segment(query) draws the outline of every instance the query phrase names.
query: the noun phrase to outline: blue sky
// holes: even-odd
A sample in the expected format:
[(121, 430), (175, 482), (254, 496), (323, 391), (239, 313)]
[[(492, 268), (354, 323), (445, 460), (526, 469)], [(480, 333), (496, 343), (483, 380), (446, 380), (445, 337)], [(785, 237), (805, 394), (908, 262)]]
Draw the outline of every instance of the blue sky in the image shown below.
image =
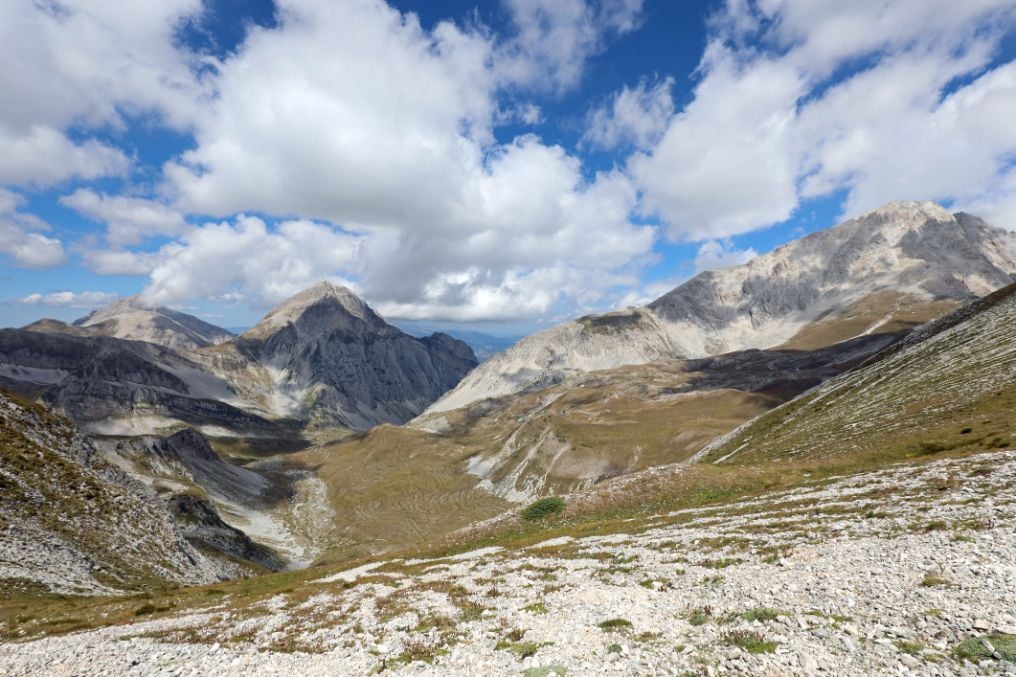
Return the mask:
[(1011, 1), (863, 0), (845, 5), (798, 0), (671, 2), (662, 0), (342, 1), (169, 0), (125, 9), (120, 2), (9, 0), (0, 6), (0, 46), (6, 64), (0, 84), (0, 324), (18, 326), (45, 316), (71, 320), (118, 296), (138, 294), (228, 327), (249, 326), (272, 304), (321, 278), (348, 284), (388, 317), (516, 335), (576, 315), (648, 301), (702, 270), (737, 264), (803, 234), (898, 199), (934, 200), (982, 215), (1001, 227), (1016, 228), (1016, 12)]

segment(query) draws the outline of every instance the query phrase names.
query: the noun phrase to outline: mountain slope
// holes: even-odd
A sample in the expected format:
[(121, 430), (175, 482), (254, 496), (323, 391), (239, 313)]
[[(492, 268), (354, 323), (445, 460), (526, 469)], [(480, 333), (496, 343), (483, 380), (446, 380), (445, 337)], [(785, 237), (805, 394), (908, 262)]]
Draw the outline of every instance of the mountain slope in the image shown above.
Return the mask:
[(238, 390), (276, 415), (295, 417), (319, 426), (338, 425), (361, 430), (380, 423), (402, 423), (423, 411), (431, 403), (456, 384), (477, 362), (469, 346), (442, 333), (418, 340), (388, 324), (367, 305), (346, 288), (322, 282), (281, 303), (242, 336), (207, 353), (211, 368), (232, 381)]
[[(914, 324), (933, 319), (951, 304), (952, 308), (1010, 283), (1016, 273), (1016, 236), (966, 214), (951, 214), (934, 203), (899, 202), (797, 240), (735, 268), (705, 272), (644, 307), (581, 318), (528, 337), (506, 351), (491, 358), (428, 409), (432, 412), (452, 410), (483, 398), (539, 389), (563, 380), (568, 374), (673, 358), (693, 358), (752, 348), (765, 348), (791, 343), (808, 333), (813, 348), (866, 332), (881, 331), (905, 314)], [(838, 320), (851, 319), (860, 305), (875, 313), (870, 324), (853, 335), (835, 326)], [(825, 324), (826, 343), (816, 343), (815, 323)]]
[(192, 425), (266, 435), (279, 434), (280, 425), (235, 405), (241, 404), (229, 383), (206, 371), (201, 364), (170, 349), (146, 342), (122, 340), (108, 337), (86, 337), (3, 328), (0, 332), (0, 385), (33, 398), (37, 397), (93, 432), (112, 434), (141, 434), (177, 425), (182, 421)]
[(5, 592), (44, 589), (62, 592), (107, 592), (170, 584), (211, 582), (242, 573), (239, 567), (205, 556), (186, 541), (163, 502), (128, 475), (101, 460), (90, 443), (69, 424), (39, 406), (0, 393), (0, 590)]
[(928, 325), (857, 369), (832, 380), (738, 429), (706, 450), (703, 459), (718, 463), (740, 463), (869, 454), (889, 459), (926, 456), (952, 450), (1007, 447), (1015, 443), (1011, 416), (1016, 406), (1016, 285), (1011, 285), (961, 310)]

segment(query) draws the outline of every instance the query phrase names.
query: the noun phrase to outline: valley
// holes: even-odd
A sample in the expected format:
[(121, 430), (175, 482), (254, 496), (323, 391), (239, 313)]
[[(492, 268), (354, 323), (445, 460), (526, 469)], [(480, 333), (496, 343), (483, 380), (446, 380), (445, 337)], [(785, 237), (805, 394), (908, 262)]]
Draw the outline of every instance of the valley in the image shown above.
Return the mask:
[[(897, 670), (975, 674), (1006, 664), (1016, 612), (993, 608), (992, 591), (1016, 582), (1011, 477), (1016, 471), (1012, 413), (1016, 404), (1016, 242), (1010, 234), (926, 204), (900, 202), (787, 246), (830, 254), (788, 271), (782, 249), (738, 268), (698, 276), (647, 306), (579, 319), (525, 340), (480, 364), (466, 344), (442, 334), (416, 339), (393, 327), (347, 289), (322, 282), (280, 304), (241, 337), (131, 299), (72, 324), (41, 322), (30, 328), (0, 330), (3, 387), (4, 465), (0, 467), (0, 635), (10, 641), (0, 672), (118, 672), (128, 660), (143, 673), (179, 664), (198, 670), (228, 659), (224, 674), (276, 671), (353, 674), (408, 668), (415, 673), (585, 674), (595, 670), (851, 674)], [(921, 238), (949, 226), (966, 238), (962, 252), (925, 248)], [(101, 648), (113, 638), (127, 649), (116, 653)]]

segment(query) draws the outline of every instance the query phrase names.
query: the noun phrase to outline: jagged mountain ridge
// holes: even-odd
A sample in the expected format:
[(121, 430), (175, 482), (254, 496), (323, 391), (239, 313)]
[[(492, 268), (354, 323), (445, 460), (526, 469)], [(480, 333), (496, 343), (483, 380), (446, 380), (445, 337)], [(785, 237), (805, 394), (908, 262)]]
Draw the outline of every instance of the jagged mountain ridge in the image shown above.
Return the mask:
[(278, 424), (242, 406), (228, 382), (207, 371), (190, 353), (182, 354), (156, 344), (105, 337), (88, 337), (3, 328), (0, 332), (0, 385), (29, 397), (38, 398), (92, 432), (111, 434), (140, 434), (162, 425), (182, 421), (197, 426), (212, 427), (264, 435), (277, 434)]
[[(672, 358), (698, 358), (742, 349), (775, 347), (790, 341), (814, 323), (847, 314), (850, 308), (877, 294), (895, 296), (894, 306), (886, 308), (885, 323), (893, 320), (896, 312), (912, 310), (915, 306), (950, 300), (957, 306), (1012, 282), (1016, 269), (1016, 236), (968, 214), (951, 214), (935, 203), (897, 202), (792, 242), (741, 266), (702, 273), (646, 306), (581, 318), (533, 335), (486, 361), (427, 411), (449, 411), (483, 398), (542, 388), (565, 379), (569, 373), (591, 371)], [(938, 313), (928, 312), (925, 321)]]
[(249, 397), (262, 400), (275, 414), (303, 418), (321, 425), (341, 425), (359, 430), (381, 423), (401, 423), (416, 415), (453, 386), (476, 364), (476, 358), (467, 344), (440, 333), (418, 340), (384, 321), (369, 306), (344, 287), (322, 281), (271, 310), (262, 321), (241, 336), (210, 353), (213, 370), (231, 380), (240, 392), (244, 390), (244, 374), (253, 371), (258, 375), (253, 381), (269, 388), (249, 391)]

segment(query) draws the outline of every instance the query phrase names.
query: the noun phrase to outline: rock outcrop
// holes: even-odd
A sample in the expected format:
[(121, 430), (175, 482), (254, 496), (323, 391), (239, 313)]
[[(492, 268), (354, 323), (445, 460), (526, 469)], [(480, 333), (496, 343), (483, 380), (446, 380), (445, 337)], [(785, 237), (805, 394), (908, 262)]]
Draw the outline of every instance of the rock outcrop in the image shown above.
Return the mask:
[[(325, 425), (339, 424), (355, 429), (364, 429), (380, 423), (403, 423), (419, 413), (446, 391), (455, 386), (478, 362), (467, 344), (440, 333), (419, 340), (388, 324), (365, 303), (346, 288), (322, 282), (289, 299), (270, 311), (258, 324), (218, 352), (220, 358), (218, 369), (225, 376), (259, 370), (270, 382), (270, 398), (265, 402), (275, 413)], [(243, 358), (239, 370), (230, 357), (230, 352)]]

